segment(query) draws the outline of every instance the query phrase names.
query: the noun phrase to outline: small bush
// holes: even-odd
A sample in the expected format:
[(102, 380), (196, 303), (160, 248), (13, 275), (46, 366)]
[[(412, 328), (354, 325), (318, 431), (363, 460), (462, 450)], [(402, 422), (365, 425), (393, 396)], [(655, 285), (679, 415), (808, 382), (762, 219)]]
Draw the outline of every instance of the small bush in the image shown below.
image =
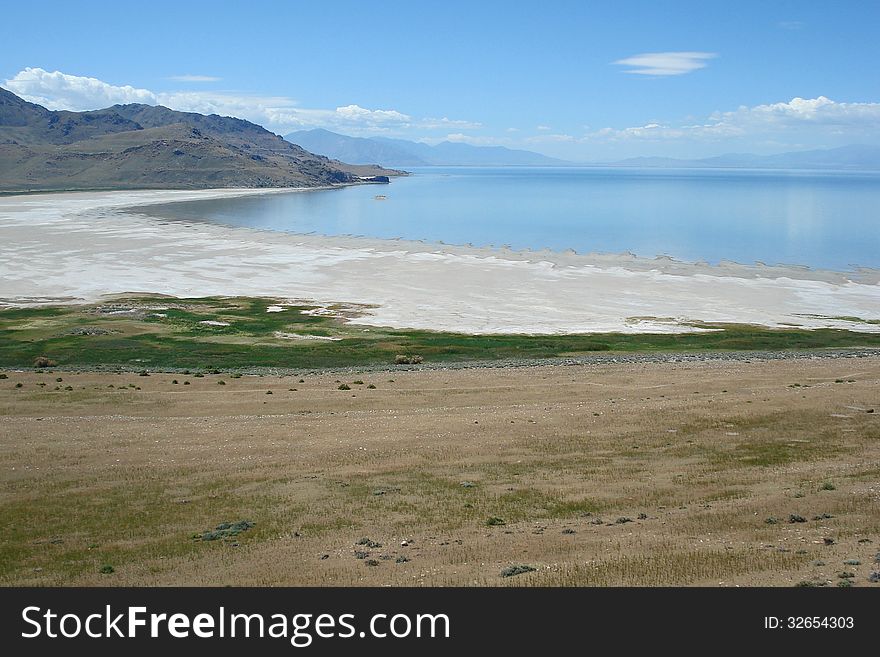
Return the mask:
[(35, 368), (42, 368), (53, 367), (57, 365), (57, 363), (45, 356), (39, 356), (34, 359), (33, 364)]
[(177, 383), (178, 385), (178, 380), (174, 379), (171, 383), (176, 385)]
[(361, 380), (356, 380), (352, 382), (352, 384), (357, 385), (362, 385), (365, 383)]
[(226, 384), (224, 380), (220, 380), (216, 383), (219, 385), (223, 385), (225, 386)]
[(422, 356), (418, 355), (409, 355), (399, 354), (395, 356), (394, 363), (399, 365), (402, 364), (419, 364), (423, 362)]
[(802, 523), (806, 522), (806, 518), (797, 514), (790, 514), (788, 521), (790, 523)]
[(198, 372), (193, 375), (196, 378), (203, 378), (204, 375), (202, 373), (198, 373)]
[(273, 394), (273, 391), (269, 390), (267, 390), (265, 394), (269, 395)]
[(518, 575), (530, 572), (535, 572), (537, 568), (527, 565), (513, 565), (505, 568), (500, 572), (500, 576), (504, 578)]
[(22, 388), (23, 386), (24, 385), (20, 382), (18, 383), (16, 383), (14, 387), (17, 388)]
[(348, 390), (352, 389), (348, 385), (343, 383), (338, 386), (338, 390)]
[(216, 526), (214, 530), (209, 530), (193, 536), (194, 539), (204, 541), (211, 541), (233, 537), (253, 527), (255, 523), (247, 520), (242, 520), (234, 523), (226, 522)]
[(184, 381), (183, 385), (190, 385), (190, 382), (188, 381)]
[(836, 490), (836, 488), (833, 484), (829, 482), (825, 482), (820, 486), (820, 490), (827, 491), (831, 491)]
[(4, 373), (0, 373), (0, 379), (8, 379), (8, 375)]
[(57, 377), (55, 380), (55, 381), (60, 383), (61, 381), (62, 383), (63, 379), (62, 377)]
[(365, 387), (367, 387), (367, 389), (376, 389), (376, 386), (373, 384), (369, 384)]
[(99, 569), (100, 574), (112, 574), (116, 571), (115, 570), (113, 566), (108, 564), (104, 564), (106, 565), (101, 566), (100, 571)]
[(492, 516), (487, 519), (485, 524), (488, 526), (497, 526), (506, 525), (505, 521), (501, 518), (496, 516)]

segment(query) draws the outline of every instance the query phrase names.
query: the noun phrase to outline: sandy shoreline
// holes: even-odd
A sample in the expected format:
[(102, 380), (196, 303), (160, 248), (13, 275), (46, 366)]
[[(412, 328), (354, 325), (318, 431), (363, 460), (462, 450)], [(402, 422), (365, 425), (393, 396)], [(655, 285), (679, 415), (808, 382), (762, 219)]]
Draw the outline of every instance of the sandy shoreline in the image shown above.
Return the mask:
[(680, 322), (695, 321), (745, 323), (769, 326), (829, 327), (878, 332), (880, 325), (837, 319), (833, 317), (880, 318), (880, 272), (871, 269), (845, 273), (760, 265), (684, 263), (666, 258), (648, 259), (625, 255), (596, 255), (475, 248), (377, 239), (284, 234), (243, 228), (162, 220), (126, 209), (148, 204), (249, 194), (288, 193), (295, 190), (167, 191), (89, 192), (0, 197), (0, 305), (93, 302), (105, 295), (137, 292), (187, 296), (232, 295), (267, 296), (327, 304), (344, 301), (372, 307), (358, 324), (482, 333), (673, 332), (691, 330)]

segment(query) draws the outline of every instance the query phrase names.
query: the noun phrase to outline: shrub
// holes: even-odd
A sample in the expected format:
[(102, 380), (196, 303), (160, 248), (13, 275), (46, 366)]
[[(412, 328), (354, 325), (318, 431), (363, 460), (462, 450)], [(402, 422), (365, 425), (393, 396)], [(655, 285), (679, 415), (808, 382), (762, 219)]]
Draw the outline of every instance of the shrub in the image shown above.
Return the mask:
[(409, 355), (399, 354), (395, 356), (394, 363), (397, 364), (419, 364), (423, 362), (422, 356), (418, 355)]
[(0, 373), (0, 379), (8, 379), (8, 375), (4, 373)]
[(108, 564), (102, 565), (99, 571), (102, 574), (112, 574), (116, 571), (115, 570), (113, 566)]
[(43, 368), (52, 367), (58, 364), (57, 363), (45, 356), (39, 356), (34, 359), (34, 364), (33, 362), (35, 368)]
[(831, 491), (836, 490), (836, 488), (833, 484), (829, 482), (825, 482), (820, 486), (820, 490), (827, 491)]
[(356, 380), (352, 382), (352, 384), (357, 385), (362, 385), (365, 383), (361, 380)]
[(487, 519), (485, 524), (488, 526), (495, 526), (506, 525), (505, 521), (501, 518), (496, 516), (492, 516)]
[(23, 386), (24, 385), (20, 382), (15, 384), (15, 388), (22, 388)]
[(500, 572), (500, 576), (504, 578), (518, 575), (530, 572), (536, 571), (536, 568), (528, 565), (513, 565), (505, 568)]
[(373, 384), (368, 384), (367, 387), (367, 389), (376, 389), (376, 386)]
[(242, 532), (246, 531), (253, 527), (255, 523), (247, 520), (242, 520), (235, 523), (225, 522), (215, 527), (215, 530), (209, 530), (193, 536), (194, 539), (205, 541), (210, 541), (229, 538), (236, 536)]
[(226, 384), (224, 380), (220, 380), (216, 383), (219, 385), (223, 385), (225, 386)]
[(343, 383), (338, 386), (338, 390), (348, 390), (352, 389), (348, 385)]

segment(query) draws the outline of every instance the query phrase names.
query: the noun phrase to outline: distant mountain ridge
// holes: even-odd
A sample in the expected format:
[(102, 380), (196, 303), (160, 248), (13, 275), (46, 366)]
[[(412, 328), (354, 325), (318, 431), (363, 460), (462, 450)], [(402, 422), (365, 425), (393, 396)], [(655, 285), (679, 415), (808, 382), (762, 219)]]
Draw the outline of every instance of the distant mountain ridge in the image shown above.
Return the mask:
[(353, 166), (311, 153), (256, 125), (241, 119), (177, 111), (164, 107), (139, 104), (117, 105), (99, 110), (82, 112), (53, 111), (25, 100), (0, 87), (0, 191), (169, 188), (192, 189), (219, 187), (309, 187), (358, 182), (363, 177), (400, 174), (377, 167)]
[(360, 138), (343, 135), (322, 129), (313, 129), (290, 133), (284, 138), (310, 151), (333, 158), (361, 164), (376, 164), (393, 167), (432, 166), (556, 166), (571, 165), (569, 162), (529, 151), (511, 149), (500, 146), (478, 146), (457, 142), (446, 141), (433, 145), (406, 140), (381, 137)]
[(682, 159), (659, 157), (647, 157), (631, 158), (611, 163), (609, 166), (659, 168), (748, 168), (793, 169), (864, 170), (880, 171), (880, 147), (865, 145), (850, 145), (831, 149), (821, 149), (805, 151), (795, 151), (763, 156), (743, 153), (733, 153), (701, 159)]

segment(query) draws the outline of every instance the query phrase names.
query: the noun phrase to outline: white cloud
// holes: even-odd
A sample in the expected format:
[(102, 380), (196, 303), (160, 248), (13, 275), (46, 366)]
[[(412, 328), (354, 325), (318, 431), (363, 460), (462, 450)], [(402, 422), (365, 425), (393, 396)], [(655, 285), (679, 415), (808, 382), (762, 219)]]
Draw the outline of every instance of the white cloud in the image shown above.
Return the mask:
[(545, 125), (538, 125), (537, 127), (536, 125), (536, 130), (541, 131), (550, 131), (553, 129), (549, 126)]
[(556, 133), (554, 134), (542, 134), (526, 138), (525, 142), (538, 144), (543, 143), (553, 143), (574, 142), (579, 140), (575, 136), (567, 134)]
[(171, 76), (167, 79), (180, 82), (214, 82), (222, 80), (222, 78), (213, 76), (184, 74), (186, 75), (179, 75)]
[(855, 140), (864, 135), (876, 134), (880, 129), (880, 103), (853, 103), (837, 102), (823, 96), (812, 99), (794, 98), (790, 101), (749, 107), (743, 106), (733, 111), (714, 113), (703, 122), (695, 124), (667, 125), (656, 123), (620, 129), (606, 128), (587, 134), (583, 140), (621, 140), (625, 139), (666, 140), (690, 139), (695, 140), (715, 140), (738, 137), (763, 137), (785, 133), (807, 133), (815, 139), (825, 136), (848, 137)]
[(115, 86), (94, 78), (70, 75), (56, 71), (51, 73), (40, 68), (26, 68), (4, 83), (5, 87), (25, 99), (45, 106), (50, 109), (72, 109), (76, 110), (95, 109), (115, 104), (130, 103), (140, 103), (155, 104), (159, 102), (157, 94), (145, 89), (138, 89), (131, 86)]
[[(26, 68), (4, 82), (3, 86), (25, 99), (51, 109), (90, 110), (103, 108), (115, 104), (138, 103), (166, 106), (176, 110), (231, 116), (246, 119), (278, 132), (319, 127), (344, 131), (353, 134), (370, 134), (393, 133), (414, 129), (433, 130), (467, 130), (481, 126), (477, 123), (446, 118), (417, 119), (393, 109), (370, 109), (351, 104), (331, 109), (302, 108), (292, 98), (236, 94), (231, 92), (194, 91), (158, 92), (126, 86), (113, 85), (95, 78), (46, 71), (40, 68)], [(208, 82), (208, 76), (177, 76), (176, 80)]]
[(654, 76), (672, 76), (685, 74), (706, 67), (708, 60), (717, 57), (716, 53), (702, 52), (689, 52), (682, 52), (644, 53), (613, 62), (614, 64), (631, 67), (624, 72), (635, 74)]

